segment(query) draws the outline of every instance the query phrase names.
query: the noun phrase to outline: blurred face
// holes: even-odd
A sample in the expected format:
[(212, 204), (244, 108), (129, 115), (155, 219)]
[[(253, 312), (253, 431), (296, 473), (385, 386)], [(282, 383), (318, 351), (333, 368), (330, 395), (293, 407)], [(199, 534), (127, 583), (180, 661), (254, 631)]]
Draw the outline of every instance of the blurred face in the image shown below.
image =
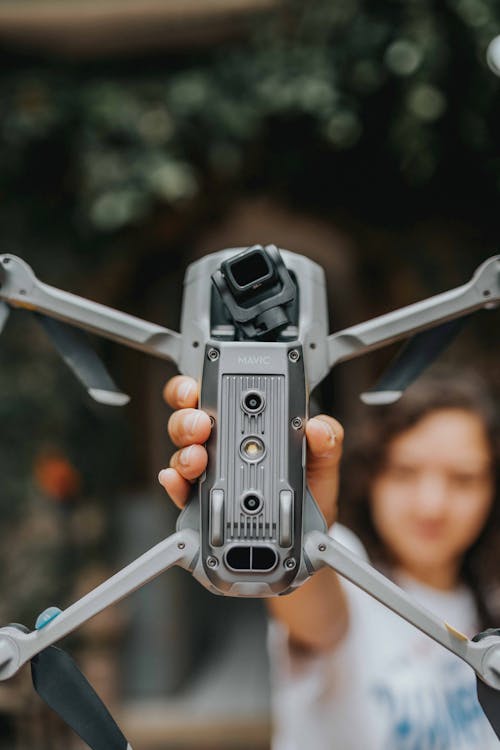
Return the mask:
[(449, 588), (456, 584), (462, 556), (479, 535), (490, 511), (494, 492), (492, 458), (482, 422), (476, 414), (460, 409), (442, 409), (424, 417), (414, 426), (395, 437), (388, 447), (387, 461), (372, 486), (372, 517), (376, 530), (393, 556), (398, 567), (418, 580), (438, 588)]

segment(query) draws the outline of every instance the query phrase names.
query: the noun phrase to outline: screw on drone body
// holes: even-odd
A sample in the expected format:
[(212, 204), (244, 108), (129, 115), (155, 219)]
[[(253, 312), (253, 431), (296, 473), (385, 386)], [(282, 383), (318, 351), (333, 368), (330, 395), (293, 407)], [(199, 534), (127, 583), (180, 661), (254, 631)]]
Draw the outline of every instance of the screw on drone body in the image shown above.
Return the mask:
[(218, 350), (214, 348), (210, 348), (207, 353), (208, 358), (212, 361), (214, 361), (218, 360), (219, 356), (219, 352)]
[(218, 562), (216, 558), (212, 556), (211, 556), (207, 558), (207, 565), (212, 568), (216, 568), (218, 566)]
[(186, 546), (184, 542), (179, 542), (177, 545), (178, 549), (182, 550), (185, 549), (185, 545)]
[(303, 424), (303, 420), (299, 417), (294, 417), (291, 422), (293, 429), (298, 430), (302, 428)]
[(295, 363), (296, 362), (300, 359), (300, 353), (297, 349), (293, 349), (289, 351), (288, 356), (288, 357), (290, 361)]
[(322, 543), (318, 545), (318, 550), (321, 552), (325, 552), (326, 550), (326, 545)]
[(296, 562), (295, 558), (289, 558), (285, 560), (285, 567), (290, 570), (295, 568), (296, 566)]

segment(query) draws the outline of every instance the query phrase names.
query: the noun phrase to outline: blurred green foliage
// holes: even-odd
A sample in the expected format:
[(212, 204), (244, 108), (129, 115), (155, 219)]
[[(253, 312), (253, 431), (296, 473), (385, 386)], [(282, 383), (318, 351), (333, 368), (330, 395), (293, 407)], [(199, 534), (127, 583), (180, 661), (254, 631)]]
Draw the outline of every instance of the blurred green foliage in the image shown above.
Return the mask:
[[(443, 188), (460, 175), (465, 182), (474, 179), (474, 190), (500, 190), (498, 81), (485, 66), (486, 45), (500, 29), (500, 9), (496, 0), (390, 0), (345, 0), (341, 3), (322, 0), (314, 3), (288, 2), (244, 43), (226, 44), (203, 53), (166, 58), (149, 65), (99, 66), (24, 66), (4, 75), (0, 85), (2, 162), (1, 185), (5, 197), (19, 183), (25, 188), (28, 169), (34, 201), (40, 196), (58, 203), (60, 191), (71, 193), (70, 221), (83, 224), (90, 232), (110, 232), (146, 220), (157, 204), (177, 209), (204, 192), (214, 179), (235, 185), (266, 185), (303, 196), (296, 183), (308, 180), (309, 204), (333, 208), (342, 200), (369, 200), (378, 189), (396, 196), (401, 189)], [(53, 171), (49, 155), (57, 150)]]

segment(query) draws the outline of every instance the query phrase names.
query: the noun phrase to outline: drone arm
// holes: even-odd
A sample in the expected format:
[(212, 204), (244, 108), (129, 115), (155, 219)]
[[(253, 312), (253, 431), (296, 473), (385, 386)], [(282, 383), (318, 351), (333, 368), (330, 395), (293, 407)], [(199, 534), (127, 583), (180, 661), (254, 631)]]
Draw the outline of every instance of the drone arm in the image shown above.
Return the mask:
[(199, 547), (198, 533), (189, 530), (185, 530), (172, 535), (149, 550), (136, 560), (107, 580), (63, 611), (42, 628), (26, 634), (10, 626), (0, 628), (0, 680), (9, 678), (15, 674), (23, 664), (47, 647), (64, 637), (104, 609), (125, 597), (166, 570), (176, 565), (190, 569), (198, 553)]
[(181, 337), (178, 333), (135, 317), (40, 282), (31, 269), (22, 259), (12, 255), (0, 255), (0, 299), (14, 306), (36, 311), (51, 317), (140, 350), (158, 357), (178, 362), (181, 354)]
[(343, 330), (328, 337), (328, 355), (330, 368), (341, 361), (348, 360), (444, 322), (461, 317), (482, 308), (495, 307), (500, 301), (500, 254), (487, 260), (478, 268), (470, 281), (466, 284), (451, 290)]
[(304, 549), (308, 559), (315, 571), (326, 565), (333, 569), (367, 593), (469, 664), (482, 679), (493, 688), (500, 689), (500, 639), (491, 637), (475, 643), (451, 626), (440, 619), (417, 603), (414, 599), (361, 558), (353, 553), (341, 544), (322, 532), (312, 531), (306, 537)]

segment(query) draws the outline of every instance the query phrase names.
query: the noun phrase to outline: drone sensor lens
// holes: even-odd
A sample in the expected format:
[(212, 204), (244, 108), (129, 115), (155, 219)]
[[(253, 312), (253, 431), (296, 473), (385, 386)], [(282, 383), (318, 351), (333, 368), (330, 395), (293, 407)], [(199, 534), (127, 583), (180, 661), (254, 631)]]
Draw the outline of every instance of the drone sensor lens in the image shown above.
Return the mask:
[(242, 502), (242, 506), (244, 511), (249, 514), (257, 514), (261, 510), (263, 503), (261, 498), (258, 494), (250, 493), (243, 497)]
[(245, 411), (250, 414), (256, 414), (260, 412), (264, 406), (264, 397), (260, 392), (252, 390), (245, 393), (242, 400), (242, 404)]

